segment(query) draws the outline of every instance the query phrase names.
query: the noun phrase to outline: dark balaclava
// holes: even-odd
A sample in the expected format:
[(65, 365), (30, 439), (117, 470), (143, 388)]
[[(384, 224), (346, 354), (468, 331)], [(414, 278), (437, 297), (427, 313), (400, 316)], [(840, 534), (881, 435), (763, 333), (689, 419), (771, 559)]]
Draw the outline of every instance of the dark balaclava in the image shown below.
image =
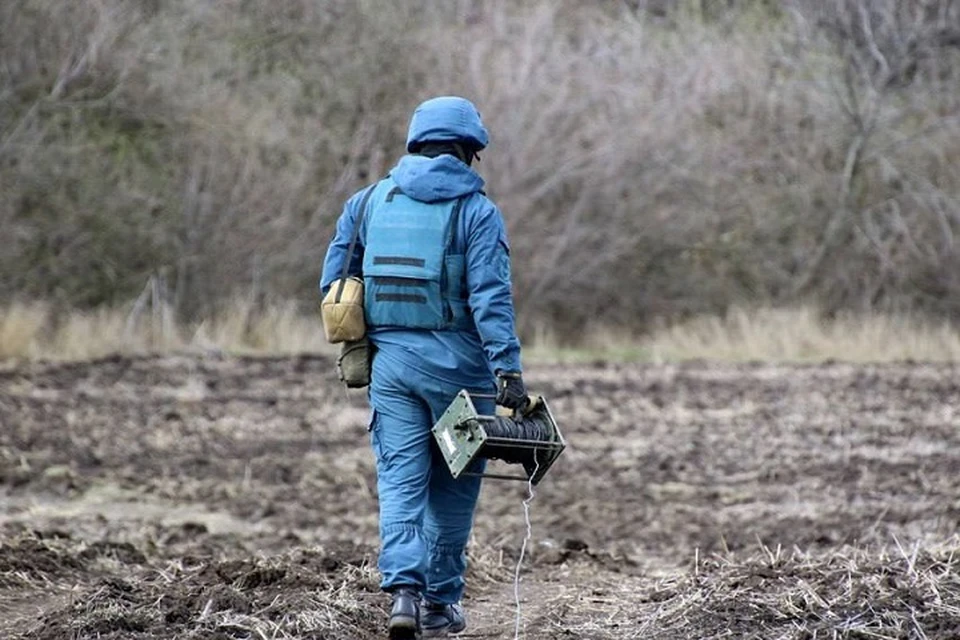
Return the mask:
[(474, 158), (479, 159), (475, 146), (465, 142), (457, 141), (438, 141), (440, 142), (427, 141), (417, 145), (411, 151), (416, 154), (432, 158), (445, 154), (454, 156), (469, 166), (471, 166)]

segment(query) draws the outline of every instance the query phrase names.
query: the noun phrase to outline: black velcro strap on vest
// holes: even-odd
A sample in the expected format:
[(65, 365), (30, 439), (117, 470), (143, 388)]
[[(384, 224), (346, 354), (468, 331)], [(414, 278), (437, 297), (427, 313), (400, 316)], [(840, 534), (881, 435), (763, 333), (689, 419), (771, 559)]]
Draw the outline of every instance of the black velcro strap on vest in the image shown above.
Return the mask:
[(400, 294), (378, 293), (375, 297), (376, 302), (399, 302), (421, 304), (426, 304), (427, 300), (426, 296), (415, 294)]
[(377, 283), (385, 285), (401, 287), (418, 287), (423, 288), (429, 286), (429, 281), (425, 280), (409, 278), (383, 277), (378, 276), (374, 278)]
[(425, 260), (420, 258), (397, 256), (374, 256), (373, 261), (374, 265), (398, 265), (420, 267), (425, 266)]

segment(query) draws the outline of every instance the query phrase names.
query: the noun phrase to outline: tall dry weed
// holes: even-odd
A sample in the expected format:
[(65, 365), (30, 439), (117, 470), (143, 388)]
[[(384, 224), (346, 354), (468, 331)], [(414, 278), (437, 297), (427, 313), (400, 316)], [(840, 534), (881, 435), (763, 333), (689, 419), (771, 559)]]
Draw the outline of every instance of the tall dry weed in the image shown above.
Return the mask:
[(828, 319), (815, 307), (800, 307), (791, 309), (757, 309), (735, 308), (722, 317), (702, 317), (657, 330), (641, 341), (654, 362), (699, 359), (730, 361), (821, 362), (828, 360), (855, 362), (885, 362), (911, 360), (930, 362), (953, 362), (960, 359), (960, 332), (946, 323), (927, 320), (914, 315), (844, 314)]
[(47, 305), (15, 303), (0, 310), (0, 358), (26, 358), (33, 357), (39, 354), (43, 340), (42, 335), (47, 319)]
[(59, 360), (83, 360), (117, 354), (138, 354), (188, 352), (280, 355), (309, 353), (334, 354), (337, 348), (326, 343), (318, 315), (307, 314), (294, 303), (258, 304), (248, 297), (237, 297), (209, 315), (192, 322), (177, 322), (168, 306), (162, 305), (155, 309), (137, 305), (91, 310), (58, 310), (45, 303), (19, 303), (0, 309), (0, 360), (50, 359)]

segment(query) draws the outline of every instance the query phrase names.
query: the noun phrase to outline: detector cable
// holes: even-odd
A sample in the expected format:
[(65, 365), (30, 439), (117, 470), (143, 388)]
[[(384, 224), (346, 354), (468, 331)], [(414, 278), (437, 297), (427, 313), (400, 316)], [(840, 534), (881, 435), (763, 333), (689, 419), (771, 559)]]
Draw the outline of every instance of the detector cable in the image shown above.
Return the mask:
[(519, 557), (515, 570), (514, 590), (516, 609), (515, 631), (514, 640), (520, 640), (521, 614), (522, 615), (520, 593), (520, 576), (521, 566), (524, 559), (527, 546), (532, 537), (532, 526), (530, 516), (530, 504), (535, 496), (533, 485), (533, 479), (536, 475), (540, 466), (538, 457), (534, 455), (535, 468), (529, 476), (527, 484), (527, 498), (522, 501), (523, 510), (526, 527), (526, 533), (521, 546)]

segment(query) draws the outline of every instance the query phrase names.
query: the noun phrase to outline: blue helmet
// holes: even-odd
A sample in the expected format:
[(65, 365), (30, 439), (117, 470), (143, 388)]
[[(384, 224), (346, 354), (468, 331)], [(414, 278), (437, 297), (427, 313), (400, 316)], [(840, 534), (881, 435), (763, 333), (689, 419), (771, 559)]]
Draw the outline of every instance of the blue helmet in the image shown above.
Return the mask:
[(489, 135), (481, 120), (479, 112), (473, 103), (464, 98), (452, 96), (444, 96), (430, 99), (420, 104), (414, 112), (410, 122), (406, 143), (407, 151), (412, 152), (423, 142), (450, 142), (454, 141), (467, 142), (477, 150), (485, 148), (489, 142)]

